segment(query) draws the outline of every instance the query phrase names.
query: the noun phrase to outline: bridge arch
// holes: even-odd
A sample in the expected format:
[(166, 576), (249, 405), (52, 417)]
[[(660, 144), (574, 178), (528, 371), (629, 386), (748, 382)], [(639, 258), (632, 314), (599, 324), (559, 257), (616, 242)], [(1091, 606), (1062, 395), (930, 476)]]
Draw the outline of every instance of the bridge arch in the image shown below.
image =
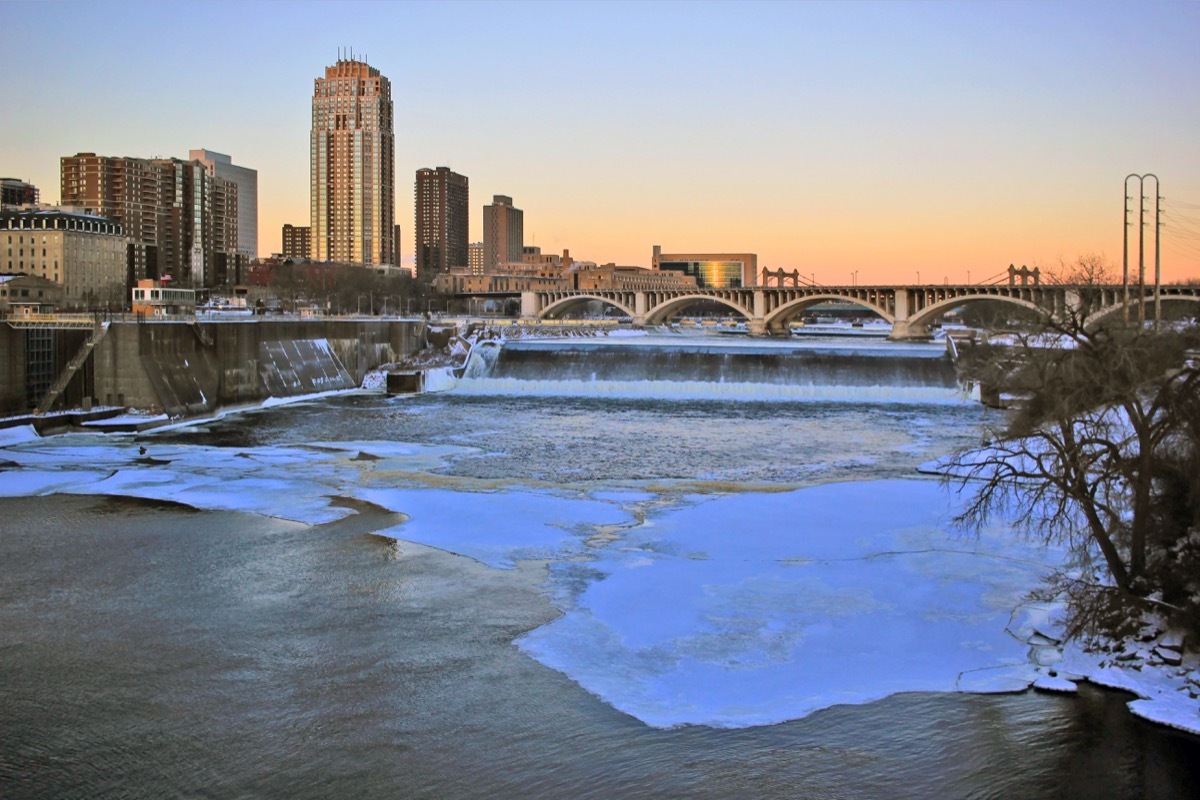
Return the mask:
[(785, 329), (790, 321), (812, 307), (834, 302), (856, 306), (877, 315), (890, 324), (895, 324), (895, 316), (884, 309), (866, 300), (834, 293), (807, 296), (796, 299), (782, 305), (765, 316), (764, 320), (767, 330), (778, 331)]
[[(1129, 303), (1119, 302), (1102, 308), (1088, 316), (1084, 323), (1084, 327), (1090, 329), (1105, 319), (1127, 307), (1132, 312), (1136, 310), (1141, 303), (1147, 307), (1146, 316), (1148, 320), (1153, 318), (1154, 296), (1150, 294), (1140, 299), (1131, 297)], [(1169, 294), (1160, 294), (1159, 298), (1162, 303), (1173, 302), (1190, 302), (1200, 304), (1200, 296)]]
[(685, 307), (699, 302), (720, 304), (750, 320), (753, 316), (752, 310), (747, 309), (734, 301), (720, 296), (710, 295), (690, 294), (671, 298), (662, 302), (647, 310), (645, 324), (663, 324)]
[(949, 298), (939, 301), (912, 314), (909, 318), (909, 328), (914, 331), (926, 329), (929, 324), (952, 309), (971, 304), (987, 301), (993, 301), (1007, 303), (1022, 308), (1030, 310), (1044, 318), (1050, 318), (1053, 312), (1031, 301), (1000, 294), (980, 294)]
[(634, 310), (610, 297), (588, 294), (574, 294), (555, 301), (542, 308), (538, 314), (539, 319), (553, 319), (577, 306), (590, 302), (597, 301), (605, 305), (617, 308), (622, 314), (631, 318), (635, 316)]

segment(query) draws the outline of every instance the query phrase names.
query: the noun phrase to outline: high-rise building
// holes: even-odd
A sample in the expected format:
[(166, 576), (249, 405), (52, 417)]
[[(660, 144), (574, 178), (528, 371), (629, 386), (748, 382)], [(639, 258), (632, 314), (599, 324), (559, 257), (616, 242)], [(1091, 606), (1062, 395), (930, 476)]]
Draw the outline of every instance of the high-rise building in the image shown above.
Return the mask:
[(480, 275), (484, 273), (484, 245), (481, 241), (476, 243), (469, 243), (468, 248), (468, 268), (470, 273), (474, 275)]
[(94, 153), (79, 153), (74, 156), (65, 156), (60, 159), (61, 199), (63, 205), (85, 208), (97, 214), (120, 222), (129, 241), (128, 264), (130, 279), (157, 279), (172, 270), (160, 258), (160, 232), (167, 224), (167, 215), (160, 198), (164, 182), (159, 169), (144, 159), (101, 156)]
[(204, 149), (189, 151), (189, 159), (203, 163), (209, 174), (232, 182), (237, 187), (237, 252), (241, 254), (248, 260), (257, 258), (258, 221), (257, 208), (257, 171), (246, 167), (234, 165), (230, 156)]
[(523, 212), (513, 206), (512, 198), (504, 195), (494, 195), (492, 204), (484, 207), (484, 272), (492, 272), (499, 264), (521, 262), (523, 255)]
[(232, 181), (210, 174), (211, 196), (210, 218), (212, 222), (211, 235), (203, 249), (207, 260), (203, 286), (227, 286), (240, 284), (242, 280), (242, 266), (250, 260), (239, 247), (239, 238), (241, 227), (240, 203), (241, 193), (239, 185)]
[(197, 287), (209, 287), (238, 282), (239, 277), (237, 246), (237, 186), (231, 182), (211, 174), (201, 162), (171, 158), (150, 160), (150, 164), (157, 169), (160, 182), (159, 202), (167, 224), (160, 226), (158, 242), (161, 262), (167, 274), (177, 281)]
[(370, 264), (395, 264), (394, 239), (394, 207), (395, 201), (393, 107), (389, 80), (365, 62), (348, 58), (326, 68), (324, 77), (315, 78), (312, 102), (310, 211), (312, 260)]
[(295, 226), (285, 223), (282, 227), (282, 255), (284, 259), (290, 259), (294, 261), (306, 260), (310, 257), (311, 249), (311, 228), (307, 226)]
[(438, 273), (454, 268), (468, 267), (469, 221), (469, 183), (467, 177), (453, 172), (448, 167), (420, 168), (416, 174), (415, 199), (416, 270), (418, 279), (431, 282)]
[(24, 181), (13, 178), (0, 178), (0, 205), (34, 205), (40, 202), (40, 193), (37, 187)]
[(182, 284), (202, 287), (236, 282), (239, 278), (237, 244), (237, 185), (211, 174), (201, 162), (176, 159), (147, 159), (99, 156), (91, 152), (61, 158), (62, 203), (66, 206), (81, 207), (120, 222), (130, 243), (127, 256), (129, 281), (169, 276)]

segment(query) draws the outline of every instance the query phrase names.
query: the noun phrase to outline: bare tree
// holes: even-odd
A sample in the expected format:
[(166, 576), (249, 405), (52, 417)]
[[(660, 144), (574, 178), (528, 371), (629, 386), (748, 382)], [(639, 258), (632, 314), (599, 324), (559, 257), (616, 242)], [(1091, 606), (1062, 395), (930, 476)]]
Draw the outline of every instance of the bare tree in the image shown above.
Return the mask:
[(1048, 283), (1093, 286), (1118, 284), (1119, 280), (1117, 270), (1103, 256), (1096, 254), (1086, 254), (1079, 257), (1072, 263), (1060, 260), (1058, 267), (1041, 270)]
[[(1067, 592), (1070, 609), (1069, 632), (1075, 634), (1107, 624), (1132, 608), (1153, 604), (1200, 631), (1200, 574), (1180, 568), (1180, 564), (1200, 565), (1200, 371), (1187, 355), (1200, 345), (1196, 331), (1156, 333), (1136, 326), (1085, 326), (1086, 310), (1063, 312), (1014, 337), (1012, 346), (992, 359), (1003, 359), (1005, 380), (1024, 394), (997, 441), (985, 448), (960, 453), (952, 459), (951, 473), (975, 489), (958, 522), (974, 528), (999, 515), (1029, 535), (1068, 546), (1076, 559), (1075, 569), (1056, 576), (1052, 589)], [(1103, 275), (1101, 261), (1081, 258), (1073, 285)]]

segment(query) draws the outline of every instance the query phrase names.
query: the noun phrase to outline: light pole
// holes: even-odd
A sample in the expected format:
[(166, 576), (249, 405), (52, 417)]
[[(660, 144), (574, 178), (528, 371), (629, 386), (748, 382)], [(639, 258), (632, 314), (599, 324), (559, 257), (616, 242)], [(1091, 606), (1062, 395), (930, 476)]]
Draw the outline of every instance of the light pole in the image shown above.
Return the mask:
[(920, 272), (918, 269), (916, 272), (917, 285), (921, 285)]

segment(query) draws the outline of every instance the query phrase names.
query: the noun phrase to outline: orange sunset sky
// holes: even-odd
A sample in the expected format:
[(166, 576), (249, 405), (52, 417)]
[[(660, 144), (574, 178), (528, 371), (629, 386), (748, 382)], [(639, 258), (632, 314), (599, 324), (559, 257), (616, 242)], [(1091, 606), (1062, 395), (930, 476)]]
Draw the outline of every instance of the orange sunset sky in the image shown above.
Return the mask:
[[(282, 223), (307, 225), (310, 106), (313, 81), (348, 46), (391, 79), (395, 106), (397, 214), (405, 263), (412, 262), (413, 174), (420, 167), (447, 165), (471, 179), (471, 241), (481, 239), (482, 206), (504, 193), (525, 213), (525, 241), (587, 260), (649, 266), (653, 244), (669, 252), (757, 252), (761, 266), (799, 270), (827, 283), (980, 281), (1014, 264), (1049, 266), (1097, 253), (1121, 268), (1124, 176), (1151, 171), (1161, 177), (1164, 281), (1200, 278), (1200, 3), (617, 2), (259, 3), (6, 3), (0, 45), (7, 57), (0, 102), (7, 112), (0, 144), (0, 174), (38, 184), (44, 201), (58, 201), (60, 156), (83, 152), (144, 157), (185, 156), (193, 148), (216, 150), (259, 172), (259, 255), (279, 251)], [(1146, 228), (1148, 264), (1153, 265), (1153, 229)]]

